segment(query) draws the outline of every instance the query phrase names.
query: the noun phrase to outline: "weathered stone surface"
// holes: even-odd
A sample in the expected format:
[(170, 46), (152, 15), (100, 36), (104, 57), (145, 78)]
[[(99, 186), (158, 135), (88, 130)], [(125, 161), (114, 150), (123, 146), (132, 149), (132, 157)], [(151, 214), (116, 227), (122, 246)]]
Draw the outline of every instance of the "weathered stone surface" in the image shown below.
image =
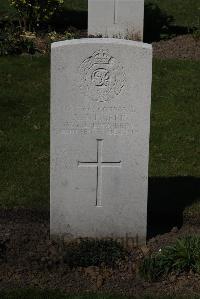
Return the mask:
[(126, 38), (136, 40), (142, 40), (143, 38), (144, 7), (144, 0), (88, 0), (88, 35), (93, 35), (95, 36), (100, 35), (104, 37), (111, 37)]
[(51, 235), (63, 234), (73, 238), (85, 237), (104, 238), (122, 238), (122, 242), (144, 243), (146, 236), (147, 214), (147, 190), (150, 114), (152, 67), (152, 51), (151, 46), (143, 43), (116, 39), (85, 39), (60, 42), (52, 44), (51, 77)]

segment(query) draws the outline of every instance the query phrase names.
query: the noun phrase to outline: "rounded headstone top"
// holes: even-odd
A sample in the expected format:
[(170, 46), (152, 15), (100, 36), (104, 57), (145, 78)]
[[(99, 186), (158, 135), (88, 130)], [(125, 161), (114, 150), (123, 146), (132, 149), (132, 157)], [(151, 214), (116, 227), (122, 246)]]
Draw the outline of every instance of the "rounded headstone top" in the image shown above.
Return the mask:
[(95, 44), (111, 44), (118, 45), (116, 44), (123, 45), (132, 46), (136, 47), (141, 48), (152, 50), (152, 46), (149, 44), (141, 42), (123, 39), (111, 38), (85, 38), (83, 39), (76, 39), (61, 41), (52, 43), (51, 46), (51, 48), (55, 48), (69, 45), (73, 45), (88, 44), (88, 45)]

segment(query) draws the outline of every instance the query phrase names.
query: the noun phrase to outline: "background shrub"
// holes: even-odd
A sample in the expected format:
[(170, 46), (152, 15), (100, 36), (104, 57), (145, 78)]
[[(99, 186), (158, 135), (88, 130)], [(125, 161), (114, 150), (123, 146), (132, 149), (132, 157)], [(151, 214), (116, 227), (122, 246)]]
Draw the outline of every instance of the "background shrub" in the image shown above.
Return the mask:
[(44, 26), (46, 26), (51, 17), (53, 16), (55, 12), (59, 10), (64, 1), (65, 0), (10, 0), (10, 4), (17, 10), (20, 28), (24, 30), (25, 31), (36, 31)]
[(35, 36), (31, 33), (32, 34), (24, 32), (22, 35), (20, 31), (16, 31), (16, 30), (13, 24), (12, 26), (5, 26), (4, 28), (0, 28), (0, 56), (7, 55), (16, 55), (24, 53), (33, 54), (34, 54), (37, 49), (34, 43)]

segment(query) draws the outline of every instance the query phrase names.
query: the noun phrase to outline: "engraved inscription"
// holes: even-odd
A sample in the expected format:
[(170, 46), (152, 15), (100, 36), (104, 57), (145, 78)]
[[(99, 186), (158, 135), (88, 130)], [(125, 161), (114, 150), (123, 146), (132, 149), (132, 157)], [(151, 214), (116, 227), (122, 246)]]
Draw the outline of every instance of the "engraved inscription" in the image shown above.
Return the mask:
[(117, 162), (103, 162), (102, 151), (103, 153), (103, 139), (97, 139), (97, 161), (95, 162), (82, 162), (78, 161), (78, 167), (95, 167), (97, 170), (97, 175), (96, 194), (96, 205), (97, 207), (101, 207), (102, 205), (102, 168), (105, 167), (121, 167), (122, 163), (121, 161)]
[(92, 100), (98, 102), (105, 102), (109, 101), (115, 97), (120, 95), (122, 90), (125, 85), (126, 80), (124, 70), (121, 64), (115, 58), (110, 55), (108, 50), (101, 49), (91, 54), (93, 55), (86, 59), (80, 64), (79, 72), (81, 79), (81, 88), (82, 92)]
[(75, 107), (66, 107), (69, 117), (63, 122), (62, 127), (62, 134), (71, 135), (87, 135), (92, 134), (115, 135), (132, 135), (134, 132), (134, 126), (133, 122), (134, 116), (134, 109), (132, 105), (126, 107), (120, 106), (112, 106), (104, 107), (106, 106), (98, 107), (91, 106)]
[(125, 107), (121, 106), (97, 107), (90, 106), (76, 107), (67, 107), (69, 118), (68, 116), (62, 125), (62, 134), (71, 135), (83, 135), (94, 134), (117, 135), (132, 135), (134, 132), (133, 122), (134, 116), (134, 109), (132, 105)]

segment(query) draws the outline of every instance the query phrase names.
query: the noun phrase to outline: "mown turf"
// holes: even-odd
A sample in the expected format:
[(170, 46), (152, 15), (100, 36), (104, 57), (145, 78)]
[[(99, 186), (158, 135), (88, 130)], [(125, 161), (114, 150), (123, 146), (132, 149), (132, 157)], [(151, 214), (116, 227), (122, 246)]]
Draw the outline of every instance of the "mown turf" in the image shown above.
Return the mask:
[(64, 7), (70, 10), (80, 10), (87, 11), (88, 9), (88, 1), (86, 0), (64, 0)]
[(173, 176), (200, 176), (200, 165), (199, 161), (200, 153), (200, 101), (200, 86), (199, 82), (200, 72), (200, 62), (171, 60), (154, 60), (153, 77), (152, 102), (151, 127), (150, 162), (149, 176), (162, 176), (166, 177)]
[(61, 293), (58, 291), (47, 291), (49, 290), (44, 291), (40, 291), (35, 289), (30, 289), (32, 290), (26, 289), (28, 290), (14, 290), (6, 292), (0, 292), (0, 298), (3, 299), (199, 299), (200, 297), (196, 296), (187, 297), (165, 296), (161, 297), (153, 296), (133, 297), (132, 296), (128, 297), (123, 296), (111, 295), (90, 294), (84, 295), (65, 295)]
[(174, 18), (174, 24), (178, 26), (180, 26), (191, 27), (200, 25), (200, 0), (145, 0), (146, 3), (150, 2), (156, 4), (169, 15), (173, 16)]
[[(49, 59), (45, 57), (36, 58), (24, 57), (0, 57), (0, 64), (0, 179), (0, 206), (49, 207), (49, 86)], [(150, 162), (149, 175), (166, 177), (177, 176), (200, 176), (200, 165), (199, 161), (200, 151), (200, 139), (199, 135), (200, 129), (200, 86), (199, 82), (200, 74), (200, 62), (167, 60), (154, 60), (151, 124)]]
[(17, 205), (24, 206), (48, 206), (49, 202), (49, 60), (43, 57), (35, 59), (18, 57), (0, 58), (0, 155), (0, 205), (13, 206)]

